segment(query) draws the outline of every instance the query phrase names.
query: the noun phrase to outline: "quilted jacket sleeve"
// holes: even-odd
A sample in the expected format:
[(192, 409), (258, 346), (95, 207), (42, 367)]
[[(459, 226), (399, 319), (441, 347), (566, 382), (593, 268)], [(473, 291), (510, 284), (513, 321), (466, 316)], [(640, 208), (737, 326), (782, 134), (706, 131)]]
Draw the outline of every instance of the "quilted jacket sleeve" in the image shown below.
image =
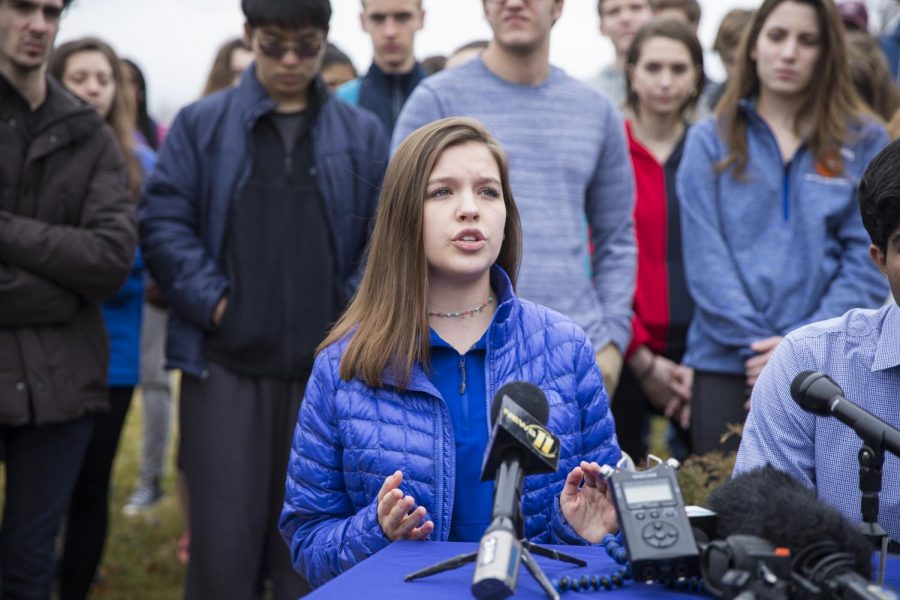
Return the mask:
[(325, 351), (317, 358), (301, 407), (294, 435), (286, 483), (285, 500), (279, 523), (280, 532), (290, 548), (294, 568), (306, 577), (312, 586), (319, 586), (386, 546), (390, 542), (383, 534), (377, 519), (377, 497), (359, 510), (353, 506), (344, 484), (341, 444), (335, 407), (335, 399), (338, 381), (336, 353)]
[[(622, 456), (615, 434), (615, 427), (602, 377), (596, 362), (591, 344), (584, 337), (575, 357), (575, 397), (580, 409), (581, 421), (581, 453), (580, 460), (595, 461), (600, 464), (615, 465)], [(552, 499), (550, 524), (551, 543), (556, 544), (587, 545), (588, 541), (580, 537), (566, 521), (561, 511), (559, 500), (559, 491)], [(568, 473), (559, 473), (560, 478), (564, 479)]]

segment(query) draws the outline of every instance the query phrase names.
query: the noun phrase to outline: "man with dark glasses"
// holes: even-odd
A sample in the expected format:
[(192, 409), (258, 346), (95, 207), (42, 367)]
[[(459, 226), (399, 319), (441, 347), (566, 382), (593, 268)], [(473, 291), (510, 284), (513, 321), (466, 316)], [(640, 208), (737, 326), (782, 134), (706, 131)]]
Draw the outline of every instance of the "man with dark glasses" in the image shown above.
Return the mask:
[(368, 71), (364, 76), (347, 83), (338, 90), (337, 95), (340, 99), (366, 108), (377, 115), (390, 135), (406, 100), (417, 86), (428, 74), (414, 56), (414, 41), (416, 33), (423, 28), (425, 15), (421, 0), (361, 0), (362, 8), (360, 19), (363, 30), (372, 38), (373, 62)]
[(278, 530), (291, 437), (316, 347), (353, 292), (387, 159), (387, 137), (374, 115), (334, 99), (319, 77), (332, 11), (328, 0), (242, 0), (246, 41), (256, 57), (236, 87), (188, 106), (177, 116), (143, 196), (139, 217), (145, 258), (172, 310), (167, 346), (168, 367), (181, 369), (180, 456), (189, 487), (191, 544), (185, 598), (252, 599), (263, 572), (272, 578), (273, 599), (296, 598), (309, 588), (295, 571)]

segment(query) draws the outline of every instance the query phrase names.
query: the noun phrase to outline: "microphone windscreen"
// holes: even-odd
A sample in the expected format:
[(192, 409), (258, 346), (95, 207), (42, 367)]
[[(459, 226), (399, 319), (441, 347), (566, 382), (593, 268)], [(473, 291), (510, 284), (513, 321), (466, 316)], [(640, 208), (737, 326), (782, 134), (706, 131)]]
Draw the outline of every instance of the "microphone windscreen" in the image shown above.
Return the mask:
[(843, 396), (843, 392), (839, 385), (826, 375), (816, 371), (804, 371), (796, 376), (792, 382), (790, 393), (795, 402), (806, 411), (822, 416), (827, 416), (829, 412), (828, 403), (836, 396)]
[(503, 397), (507, 396), (518, 405), (529, 413), (542, 425), (546, 425), (549, 417), (549, 405), (545, 395), (537, 386), (526, 382), (517, 381), (505, 384), (496, 393), (492, 402), (491, 411), (491, 425), (493, 426), (498, 417)]
[(806, 380), (812, 376), (818, 375), (817, 371), (808, 370), (800, 373), (792, 380), (790, 391), (791, 396), (798, 404), (802, 403), (800, 399), (805, 387)]
[(792, 556), (813, 543), (829, 540), (854, 557), (855, 571), (868, 577), (871, 567), (869, 560), (871, 550), (868, 542), (857, 527), (848, 521), (835, 509), (818, 498), (815, 492), (790, 475), (768, 465), (741, 474), (720, 486), (709, 497), (709, 508), (717, 513), (716, 537), (723, 539), (735, 534), (750, 535), (762, 538), (779, 547), (789, 547)]

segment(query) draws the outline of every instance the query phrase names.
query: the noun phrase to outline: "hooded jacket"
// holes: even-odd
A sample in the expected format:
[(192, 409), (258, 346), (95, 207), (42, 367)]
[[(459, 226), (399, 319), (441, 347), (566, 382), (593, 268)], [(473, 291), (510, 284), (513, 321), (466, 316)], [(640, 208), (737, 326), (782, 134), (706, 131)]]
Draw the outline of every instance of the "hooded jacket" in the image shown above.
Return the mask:
[(124, 161), (112, 133), (93, 108), (71, 95), (52, 77), (47, 77), (47, 99), (33, 112), (15, 88), (0, 75), (0, 358), (0, 425), (48, 424), (68, 421), (108, 408), (107, 383), (108, 345), (100, 302), (116, 293), (131, 270), (136, 242), (133, 202), (128, 189)]

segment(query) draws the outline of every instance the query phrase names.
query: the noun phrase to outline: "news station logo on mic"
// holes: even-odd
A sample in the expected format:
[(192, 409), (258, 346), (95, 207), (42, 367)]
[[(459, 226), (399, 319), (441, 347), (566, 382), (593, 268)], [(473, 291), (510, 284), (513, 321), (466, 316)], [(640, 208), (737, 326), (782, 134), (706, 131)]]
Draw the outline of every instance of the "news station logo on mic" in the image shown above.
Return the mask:
[[(482, 481), (493, 480), (505, 450), (516, 450), (521, 453), (522, 466), (529, 474), (556, 472), (559, 462), (559, 440), (544, 427), (549, 416), (545, 398), (542, 410), (534, 410), (542, 414), (535, 415), (520, 404), (528, 404), (518, 397), (519, 403), (507, 394), (498, 393), (492, 412), (492, 441), (487, 448), (482, 470)], [(543, 399), (543, 394), (535, 386), (535, 390)]]
[(504, 419), (518, 427), (523, 431), (523, 435), (526, 436), (532, 440), (531, 447), (544, 457), (551, 460), (557, 458), (559, 445), (557, 439), (541, 425), (533, 422), (527, 422), (518, 414), (514, 410), (510, 409), (510, 404), (517, 407), (515, 403), (504, 403), (501, 409)]

